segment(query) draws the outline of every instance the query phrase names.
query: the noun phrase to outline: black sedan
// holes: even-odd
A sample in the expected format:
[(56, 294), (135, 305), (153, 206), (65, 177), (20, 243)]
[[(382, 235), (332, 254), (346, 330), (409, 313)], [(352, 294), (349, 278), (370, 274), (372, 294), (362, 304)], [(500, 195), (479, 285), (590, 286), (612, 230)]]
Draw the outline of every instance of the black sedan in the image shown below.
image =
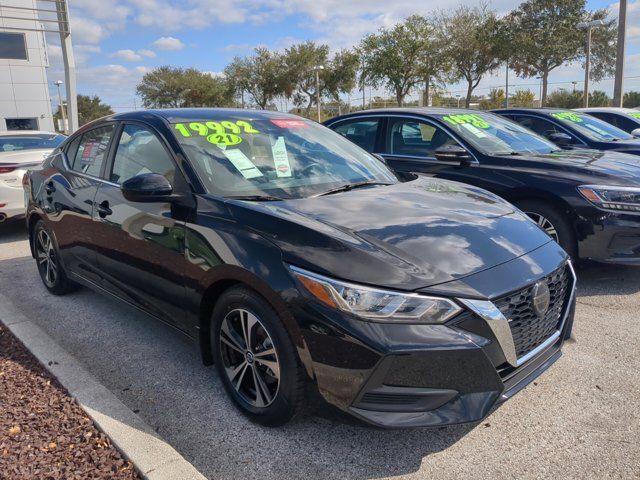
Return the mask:
[(640, 110), (616, 107), (594, 107), (590, 108), (585, 108), (575, 109), (578, 111), (583, 112), (600, 119), (636, 137), (640, 137)]
[(540, 109), (501, 109), (493, 112), (514, 121), (526, 127), (543, 136), (564, 149), (589, 149), (615, 151), (636, 155), (640, 155), (640, 139), (607, 122), (583, 112), (571, 110), (548, 108)]
[(265, 425), (282, 425), (306, 404), (333, 405), (371, 424), (388, 427), (431, 426), (479, 420), (534, 379), (560, 356), (562, 341), (570, 334), (574, 311), (575, 278), (566, 253), (529, 219), (500, 198), (478, 188), (416, 175), (401, 181), (384, 163), (321, 125), (286, 114), (240, 110), (195, 109), (135, 112), (110, 116), (83, 127), (24, 179), (30, 244), (44, 285), (52, 294), (63, 294), (83, 285), (109, 295), (178, 328), (198, 342), (205, 364), (215, 363), (227, 393), (245, 415)]
[(491, 191), (513, 203), (528, 214), (573, 257), (615, 263), (640, 264), (640, 158), (622, 153), (590, 150), (560, 150), (557, 146), (516, 123), (494, 114), (469, 110), (432, 108), (428, 109), (389, 109), (360, 112), (328, 120), (325, 124), (370, 152), (379, 154), (398, 172), (418, 172), (475, 185)]

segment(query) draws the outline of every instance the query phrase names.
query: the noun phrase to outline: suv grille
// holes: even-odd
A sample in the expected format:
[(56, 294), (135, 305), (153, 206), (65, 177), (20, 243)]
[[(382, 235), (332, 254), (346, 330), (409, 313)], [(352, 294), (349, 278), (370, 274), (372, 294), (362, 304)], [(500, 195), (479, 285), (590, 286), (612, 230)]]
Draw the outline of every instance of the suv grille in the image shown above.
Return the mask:
[(544, 317), (540, 318), (534, 311), (532, 307), (532, 292), (534, 284), (494, 301), (496, 306), (509, 322), (518, 358), (522, 357), (540, 345), (555, 332), (559, 329), (564, 306), (566, 302), (570, 276), (568, 270), (568, 266), (564, 265), (543, 280), (547, 282), (550, 292), (550, 302), (548, 310)]

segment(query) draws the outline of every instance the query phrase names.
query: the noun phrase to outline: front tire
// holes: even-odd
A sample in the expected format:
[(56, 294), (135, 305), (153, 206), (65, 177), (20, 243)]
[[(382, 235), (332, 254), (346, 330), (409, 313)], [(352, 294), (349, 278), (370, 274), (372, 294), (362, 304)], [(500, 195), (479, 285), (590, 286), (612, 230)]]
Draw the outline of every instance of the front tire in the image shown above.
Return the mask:
[(38, 269), (41, 279), (48, 291), (55, 295), (63, 295), (78, 289), (79, 285), (69, 280), (61, 262), (58, 248), (53, 235), (44, 222), (41, 220), (36, 223), (33, 233), (34, 250)]
[(279, 426), (288, 422), (301, 407), (303, 394), (302, 369), (295, 349), (284, 326), (277, 313), (260, 295), (245, 287), (233, 287), (221, 295), (212, 313), (211, 338), (216, 367), (226, 391), (240, 411), (253, 421), (266, 426)]
[(543, 230), (567, 252), (572, 259), (577, 260), (577, 246), (574, 232), (568, 219), (563, 214), (553, 207), (543, 202), (532, 200), (525, 200), (514, 204), (525, 213)]

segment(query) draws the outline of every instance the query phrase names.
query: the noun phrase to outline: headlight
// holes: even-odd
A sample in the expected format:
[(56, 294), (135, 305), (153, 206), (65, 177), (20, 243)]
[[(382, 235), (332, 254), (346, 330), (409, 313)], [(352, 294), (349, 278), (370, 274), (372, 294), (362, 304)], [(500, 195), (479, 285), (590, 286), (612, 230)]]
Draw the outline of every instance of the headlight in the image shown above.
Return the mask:
[(595, 205), (605, 209), (623, 211), (640, 212), (640, 188), (632, 187), (609, 186), (587, 185), (578, 187), (579, 192), (588, 200)]
[(409, 293), (403, 293), (372, 288), (331, 279), (296, 267), (290, 266), (291, 271), (304, 287), (308, 293), (327, 306), (344, 311), (371, 321), (433, 324), (443, 323), (460, 312), (462, 308), (449, 299)]

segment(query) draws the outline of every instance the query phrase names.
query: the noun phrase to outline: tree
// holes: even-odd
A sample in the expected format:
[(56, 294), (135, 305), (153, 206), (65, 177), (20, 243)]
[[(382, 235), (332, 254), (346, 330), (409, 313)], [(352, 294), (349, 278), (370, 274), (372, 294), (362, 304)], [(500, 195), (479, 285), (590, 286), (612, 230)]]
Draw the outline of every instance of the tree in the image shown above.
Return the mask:
[(564, 89), (559, 89), (548, 95), (546, 105), (552, 107), (570, 109), (582, 107), (582, 101), (583, 93), (578, 91), (574, 92), (570, 92)]
[(445, 54), (451, 59), (453, 80), (464, 79), (467, 84), (467, 94), (465, 100), (465, 105), (468, 109), (474, 91), (483, 77), (497, 68), (501, 62), (499, 43), (500, 24), (494, 12), (490, 10), (485, 6), (473, 7), (462, 6), (449, 15), (442, 15), (439, 23), (442, 29), (441, 31), (446, 45)]
[(225, 74), (230, 80), (233, 89), (236, 94), (246, 91), (261, 109), (266, 109), (276, 97), (287, 94), (287, 78), (283, 58), (278, 54), (262, 47), (254, 49), (254, 55), (243, 58), (237, 57), (225, 69)]
[[(592, 12), (585, 11), (585, 0), (527, 0), (506, 16), (504, 24), (509, 32), (507, 41), (513, 53), (510, 57), (510, 65), (520, 77), (542, 77), (542, 105), (547, 104), (548, 79), (550, 72), (563, 64), (584, 58), (585, 32), (577, 27), (579, 23), (596, 19), (604, 19), (608, 13), (605, 9)], [(613, 20), (609, 20), (605, 27), (593, 29), (592, 42), (592, 65), (591, 74), (594, 79), (600, 79), (612, 69), (615, 58), (615, 30)]]
[(500, 108), (504, 107), (505, 101), (506, 99), (504, 90), (500, 88), (498, 89), (494, 88), (490, 90), (488, 98), (480, 100), (480, 108), (484, 110), (488, 110)]
[(145, 74), (135, 90), (142, 98), (145, 108), (173, 108), (196, 107), (212, 107), (229, 106), (233, 104), (232, 91), (225, 77), (208, 74), (192, 68), (185, 69), (166, 66), (161, 66)]
[(623, 101), (623, 106), (629, 108), (633, 108), (640, 107), (640, 92), (636, 91), (629, 91), (624, 94)]
[(530, 108), (534, 106), (535, 95), (532, 91), (527, 89), (528, 90), (518, 90), (515, 94), (511, 96), (510, 102), (510, 106), (517, 107), (526, 108)]
[(384, 85), (395, 93), (397, 104), (402, 107), (404, 99), (411, 89), (426, 80), (427, 92), (432, 79), (437, 79), (443, 72), (445, 65), (442, 61), (442, 38), (437, 36), (436, 28), (423, 17), (414, 15), (390, 29), (381, 29), (378, 33), (367, 35), (361, 42), (359, 50), (362, 54), (364, 68), (363, 75), (365, 80), (370, 82), (374, 88)]
[[(339, 94), (349, 92), (355, 87), (356, 77), (356, 72), (359, 62), (358, 56), (355, 52), (343, 50), (330, 57), (328, 45), (319, 45), (311, 41), (291, 46), (285, 51), (284, 58), (285, 72), (287, 80), (286, 95), (293, 98), (294, 104), (299, 107), (304, 106), (308, 117), (318, 95), (323, 98), (339, 101)], [(323, 67), (318, 70), (319, 92), (316, 78), (316, 67)]]
[(604, 91), (595, 90), (589, 94), (589, 107), (608, 107), (612, 101)]
[[(80, 126), (102, 117), (110, 115), (114, 113), (112, 109), (109, 105), (102, 103), (101, 99), (96, 95), (91, 96), (79, 94), (81, 95), (77, 95), (78, 121)], [(60, 106), (54, 116), (53, 118), (57, 120), (61, 118)]]

